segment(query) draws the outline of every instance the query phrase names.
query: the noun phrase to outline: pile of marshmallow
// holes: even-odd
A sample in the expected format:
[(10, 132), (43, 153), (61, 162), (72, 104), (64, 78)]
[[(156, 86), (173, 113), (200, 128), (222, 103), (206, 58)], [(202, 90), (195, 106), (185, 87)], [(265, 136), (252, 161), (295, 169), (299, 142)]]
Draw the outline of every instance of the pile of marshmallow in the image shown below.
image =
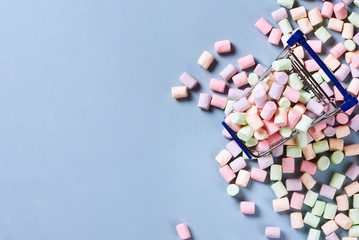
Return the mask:
[[(264, 183), (270, 182), (274, 195), (272, 204), (274, 212), (289, 212), (292, 229), (299, 229), (309, 225), (308, 240), (319, 240), (322, 235), (328, 240), (339, 239), (336, 230), (340, 228), (349, 231), (341, 239), (352, 240), (359, 238), (359, 165), (353, 162), (344, 173), (334, 172), (330, 183), (321, 183), (314, 179), (317, 171), (326, 171), (330, 166), (339, 164), (359, 155), (359, 144), (347, 142), (346, 136), (359, 131), (359, 115), (354, 112), (355, 107), (318, 123), (312, 127), (313, 119), (330, 110), (330, 105), (323, 106), (303, 84), (302, 79), (292, 69), (292, 62), (288, 59), (280, 59), (272, 63), (272, 71), (268, 72), (266, 67), (256, 62), (252, 54), (237, 59), (238, 68), (230, 64), (218, 74), (221, 79), (215, 78), (210, 79), (209, 85), (214, 94), (200, 93), (197, 106), (204, 111), (213, 108), (224, 109), (225, 122), (245, 145), (252, 150), (261, 154), (298, 131), (298, 135), (272, 151), (270, 155), (258, 158), (254, 166), (252, 161), (248, 164), (248, 158), (226, 130), (222, 130), (222, 135), (231, 140), (218, 154), (215, 159), (220, 165), (219, 173), (228, 184), (227, 193), (233, 197), (238, 196), (241, 188), (246, 188), (249, 181)], [(325, 43), (332, 38), (331, 31), (340, 32), (343, 40), (332, 47), (323, 61), (339, 81), (351, 80), (346, 89), (351, 95), (358, 96), (359, 90), (359, 33), (355, 33), (359, 27), (359, 20), (358, 7), (350, 14), (346, 6), (352, 4), (352, 0), (344, 0), (340, 3), (323, 2), (321, 10), (315, 8), (307, 12), (303, 6), (293, 8), (294, 0), (277, 0), (282, 7), (271, 14), (274, 21), (279, 25), (277, 29), (264, 18), (260, 18), (254, 25), (260, 32), (268, 37), (267, 41), (273, 45), (279, 45), (281, 41), (284, 46), (294, 30), (289, 17), (297, 23), (302, 32), (314, 35), (317, 39), (307, 41), (315, 52), (320, 54)], [(314, 60), (307, 59), (303, 48), (299, 46), (294, 49), (294, 53), (325, 93), (339, 104), (343, 101), (343, 96), (331, 83), (329, 78)], [(179, 78), (183, 86), (172, 87), (172, 96), (177, 99), (188, 97), (188, 91), (196, 87), (198, 82), (190, 73), (185, 73)], [(215, 58), (209, 51), (204, 51), (198, 60), (198, 64), (205, 69), (209, 69)], [(227, 40), (215, 42), (215, 52), (220, 54), (231, 52), (231, 42)], [(240, 207), (242, 214), (254, 214), (256, 207), (255, 202), (241, 200)], [(280, 229), (275, 226), (268, 226), (265, 230), (265, 236), (269, 238), (280, 238)], [(191, 236), (186, 224), (177, 228), (182, 240)], [(310, 207), (311, 211), (303, 212), (303, 205)], [(300, 167), (296, 170), (295, 161), (300, 161)], [(324, 18), (328, 18), (328, 26), (324, 26)], [(315, 186), (319, 186), (319, 192), (314, 191)], [(355, 0), (354, 4), (359, 7), (359, 1)], [(258, 81), (262, 76), (266, 76), (262, 81)], [(250, 69), (254, 70), (250, 73), (246, 73)]]

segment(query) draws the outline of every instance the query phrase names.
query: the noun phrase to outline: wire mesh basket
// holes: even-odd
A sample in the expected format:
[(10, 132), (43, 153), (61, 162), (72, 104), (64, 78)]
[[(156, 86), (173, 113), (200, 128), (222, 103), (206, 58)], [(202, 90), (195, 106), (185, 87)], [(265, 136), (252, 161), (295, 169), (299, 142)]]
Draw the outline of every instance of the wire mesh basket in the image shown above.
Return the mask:
[[(292, 68), (287, 72), (288, 74), (297, 73), (304, 86), (302, 89), (312, 94), (312, 98), (316, 98), (316, 100), (324, 106), (328, 106), (329, 110), (325, 112), (324, 111), (313, 120), (311, 127), (322, 121), (327, 119), (343, 111), (344, 112), (355, 106), (358, 102), (357, 98), (349, 94), (342, 86), (324, 63), (308, 44), (304, 34), (298, 29), (287, 42), (288, 44), (275, 60), (284, 59), (289, 59), (292, 63)], [(310, 55), (317, 63), (329, 78), (330, 80), (340, 92), (343, 96), (344, 102), (340, 105), (336, 104), (334, 98), (329, 97), (326, 93), (312, 76), (305, 68), (301, 62), (296, 56), (293, 51), (294, 48), (301, 45), (305, 48)], [(266, 152), (257, 152), (246, 146), (244, 142), (240, 140), (227, 124), (223, 120), (222, 124), (247, 156), (251, 159), (253, 157), (258, 158), (269, 154), (274, 150), (299, 134), (298, 130), (294, 130), (290, 136), (285, 138), (278, 143), (272, 146)], [(263, 81), (272, 74), (273, 68), (269, 67), (266, 71), (259, 79), (256, 84), (251, 87), (242, 97), (249, 97), (259, 82)]]

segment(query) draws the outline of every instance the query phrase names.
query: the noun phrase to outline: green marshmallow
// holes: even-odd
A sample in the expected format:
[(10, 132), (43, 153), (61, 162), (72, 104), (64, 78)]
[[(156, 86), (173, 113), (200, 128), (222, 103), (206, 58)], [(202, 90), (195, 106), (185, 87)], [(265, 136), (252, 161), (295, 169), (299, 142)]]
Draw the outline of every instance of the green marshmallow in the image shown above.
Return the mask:
[(330, 82), (331, 80), (330, 79), (322, 69), (321, 68), (318, 72), (318, 73), (322, 78), (325, 82)]
[(334, 173), (330, 182), (330, 186), (331, 186), (339, 190), (342, 186), (344, 182), (345, 178), (345, 175), (338, 173)]
[(240, 129), (239, 130), (237, 133), (237, 137), (240, 139), (244, 141), (248, 141), (253, 135), (254, 133), (253, 129), (249, 126), (245, 126)]
[(289, 108), (291, 104), (291, 102), (285, 97), (281, 97), (278, 102), (279, 106), (283, 108)]
[(340, 151), (336, 151), (332, 153), (330, 157), (331, 161), (333, 164), (337, 164), (341, 163), (344, 158), (344, 153)]
[(250, 73), (248, 76), (248, 82), (250, 86), (252, 86), (256, 84), (259, 79), (259, 76), (255, 73)]
[(277, 4), (278, 4), (289, 9), (291, 9), (293, 7), (295, 0), (277, 0)]
[(312, 76), (317, 83), (320, 84), (323, 82), (323, 78), (321, 76), (317, 71), (316, 73), (312, 74)]
[(293, 73), (289, 75), (288, 83), (290, 87), (291, 87), (296, 90), (298, 90), (302, 89), (304, 85), (300, 78), (299, 79), (299, 75), (297, 73)]
[(280, 128), (280, 131), (279, 131), (281, 135), (285, 138), (286, 138), (290, 137), (292, 133), (292, 129), (285, 127)]
[(277, 164), (273, 164), (272, 166), (271, 164), (270, 171), (270, 180), (273, 181), (280, 181), (282, 178), (282, 166)]
[(304, 223), (314, 228), (316, 228), (318, 225), (320, 221), (320, 217), (316, 216), (313, 214), (309, 212), (307, 212), (304, 218)]
[(302, 104), (307, 104), (311, 98), (311, 94), (308, 92), (301, 89), (299, 90), (300, 94), (299, 102), (304, 103)]
[(279, 198), (286, 196), (288, 194), (287, 190), (281, 181), (277, 181), (276, 183), (272, 184), (272, 186), (271, 187), (278, 199)]
[(313, 146), (314, 152), (318, 154), (318, 153), (322, 153), (328, 151), (329, 151), (329, 145), (327, 140), (323, 140), (315, 143), (313, 143)]
[(349, 209), (349, 217), (353, 222), (354, 225), (359, 224), (359, 209)]
[(309, 233), (307, 239), (308, 240), (319, 240), (320, 238), (321, 231), (316, 229), (311, 228), (309, 231)]
[(300, 120), (295, 127), (296, 130), (302, 133), (306, 133), (311, 125), (313, 121), (311, 118), (303, 114)]
[(332, 36), (322, 25), (321, 27), (314, 32), (314, 35), (320, 40), (324, 43), (328, 41)]
[(285, 71), (290, 69), (291, 68), (291, 64), (292, 64), (290, 59), (281, 59), (274, 61), (272, 64), (273, 69), (276, 71)]
[(324, 171), (328, 169), (330, 165), (330, 159), (326, 156), (322, 156), (318, 159), (317, 164), (317, 166), (320, 171)]
[(353, 197), (353, 207), (355, 208), (359, 208), (359, 194), (354, 194)]
[(317, 200), (315, 203), (313, 208), (312, 209), (312, 214), (316, 215), (317, 216), (322, 216), (323, 213), (325, 208), (326, 203), (323, 201)]
[(310, 207), (313, 207), (315, 203), (316, 202), (318, 197), (318, 193), (316, 193), (310, 190), (308, 190), (305, 196), (304, 200), (304, 204)]
[(281, 20), (277, 23), (279, 27), (283, 34), (288, 34), (292, 32), (293, 30), (293, 29), (288, 19), (283, 19)]
[(333, 203), (327, 203), (324, 210), (323, 218), (326, 219), (334, 219), (335, 215), (336, 217), (337, 209), (337, 205)]
[(287, 146), (287, 157), (299, 158), (302, 157), (302, 149), (300, 147), (296, 146)]
[(348, 234), (349, 236), (354, 237), (359, 237), (359, 225), (354, 225), (349, 229)]
[(347, 51), (351, 52), (349, 51), (354, 51), (356, 48), (356, 43), (355, 45), (354, 41), (350, 40), (346, 40), (344, 43), (344, 45), (347, 50)]
[(228, 115), (232, 109), (233, 104), (238, 101), (229, 99), (227, 102), (226, 106), (224, 111), (225, 115)]
[(235, 124), (243, 125), (247, 125), (247, 123), (245, 119), (247, 118), (248, 114), (243, 112), (235, 112), (231, 114), (231, 122)]
[(247, 142), (246, 140), (245, 144), (247, 147), (252, 147), (257, 145), (258, 144), (258, 140), (252, 137), (253, 138), (250, 138)]
[(349, 22), (353, 24), (356, 28), (359, 28), (359, 14), (357, 12), (353, 11), (348, 17)]
[(297, 147), (301, 148), (305, 147), (308, 143), (307, 136), (305, 133), (298, 133), (296, 137), (296, 141)]
[(355, 0), (352, 2), (356, 5), (355, 6), (359, 7), (359, 0)]

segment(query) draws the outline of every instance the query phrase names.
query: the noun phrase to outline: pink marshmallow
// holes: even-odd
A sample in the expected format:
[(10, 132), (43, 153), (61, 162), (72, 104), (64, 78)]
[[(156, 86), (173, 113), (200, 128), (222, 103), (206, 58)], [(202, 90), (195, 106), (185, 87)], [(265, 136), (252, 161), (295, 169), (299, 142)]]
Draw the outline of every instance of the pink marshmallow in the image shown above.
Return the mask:
[(338, 79), (336, 80), (343, 81), (344, 81), (349, 74), (351, 70), (350, 71), (350, 67), (344, 64), (340, 64), (342, 65), (338, 68), (334, 74), (334, 76)]
[(247, 119), (246, 117), (246, 121), (251, 128), (255, 131), (256, 131), (261, 128), (264, 124), (262, 121), (262, 119), (255, 113), (249, 113)]
[(236, 100), (240, 100), (238, 99), (242, 98), (243, 94), (244, 91), (241, 89), (234, 88), (230, 88), (228, 92), (228, 99)]
[(233, 76), (232, 79), (235, 85), (239, 88), (247, 84), (248, 84), (248, 77), (245, 71), (241, 72)]
[(183, 240), (191, 238), (191, 234), (188, 227), (186, 223), (181, 223), (176, 226), (176, 230), (180, 239)]
[(352, 57), (352, 63), (355, 68), (359, 68), (359, 55), (356, 55)]
[(279, 127), (275, 125), (273, 121), (267, 120), (263, 120), (263, 122), (267, 132), (268, 132), (269, 135), (272, 135), (279, 131), (280, 129)]
[(222, 128), (222, 136), (223, 136), (228, 139), (232, 139), (232, 138), (228, 131), (224, 128), (223, 130)]
[(222, 70), (219, 74), (223, 80), (227, 81), (233, 77), (231, 76), (233, 76), (237, 73), (237, 69), (231, 64), (228, 64), (230, 65), (226, 65), (228, 66)]
[(243, 57), (237, 60), (238, 65), (241, 70), (243, 70), (251, 67), (255, 65), (255, 61), (253, 56), (250, 54), (248, 55)]
[(336, 18), (340, 20), (344, 20), (348, 15), (346, 7), (344, 3), (339, 3), (335, 4), (333, 8), (334, 12)]
[(233, 172), (237, 173), (240, 170), (246, 167), (247, 165), (244, 159), (242, 158), (244, 157), (239, 157), (235, 159), (234, 159), (229, 165), (233, 171)]
[(271, 87), (269, 91), (268, 95), (275, 100), (279, 100), (279, 99), (281, 96), (282, 92), (284, 88), (284, 86), (275, 82), (274, 82)]
[(223, 93), (225, 92), (226, 84), (224, 81), (214, 78), (211, 78), (210, 83), (210, 88), (212, 91), (216, 91), (217, 92)]
[(327, 125), (334, 126), (335, 121), (335, 117), (333, 116), (325, 120), (326, 124), (327, 122)]
[(345, 176), (346, 176), (353, 181), (355, 181), (359, 174), (359, 166), (353, 163), (348, 169), (345, 174)]
[(357, 132), (359, 129), (359, 114), (356, 114), (349, 122), (348, 124), (351, 129), (355, 132)]
[(260, 169), (265, 169), (269, 167), (274, 164), (274, 161), (272, 155), (268, 155), (268, 156), (258, 158), (258, 160), (257, 161)]
[(348, 115), (347, 115), (344, 113), (338, 113), (340, 114), (336, 115), (336, 121), (340, 124), (344, 125), (344, 124), (348, 123), (349, 119)]
[(238, 132), (241, 127), (240, 126), (240, 125), (232, 123), (231, 118), (233, 113), (230, 113), (230, 114), (226, 116), (225, 121), (225, 122), (232, 131), (237, 132)]
[(274, 157), (278, 157), (282, 155), (283, 153), (284, 146), (282, 145), (281, 145), (276, 148), (272, 150), (272, 154)]
[(275, 22), (279, 22), (281, 20), (288, 18), (288, 15), (286, 10), (283, 6), (282, 8), (280, 8), (272, 12), (271, 15)]
[(334, 128), (331, 126), (327, 126), (323, 131), (323, 133), (326, 135), (324, 136), (331, 137), (335, 135), (335, 128)]
[(310, 60), (306, 60), (304, 63), (305, 67), (308, 72), (314, 72), (319, 70), (320, 68), (320, 67), (315, 60), (311, 59)]
[(216, 94), (213, 94), (212, 97), (211, 101), (211, 105), (218, 108), (223, 109), (226, 107), (227, 102), (227, 98)]
[(194, 77), (189, 74), (189, 73), (186, 72), (182, 74), (180, 78), (181, 83), (187, 87), (187, 88), (192, 89), (196, 86), (198, 82), (197, 81)]
[(275, 239), (280, 238), (280, 228), (278, 227), (266, 227), (265, 232), (265, 236), (266, 238), (270, 238)]
[(335, 188), (325, 184), (322, 184), (320, 191), (320, 195), (325, 197), (329, 199), (333, 199), (336, 192), (336, 189)]
[(267, 101), (264, 106), (260, 114), (261, 118), (265, 120), (270, 120), (273, 116), (275, 113), (277, 109), (277, 106), (275, 102), (271, 101)]
[(254, 70), (255, 75), (256, 74), (260, 77), (267, 71), (267, 67), (264, 66), (260, 64), (257, 64), (257, 65)]
[(322, 121), (316, 124), (312, 127), (311, 126), (310, 130), (315, 133), (320, 131), (324, 129), (326, 126), (326, 125), (325, 121)]
[(284, 72), (276, 72), (278, 71), (274, 72), (274, 77), (276, 80), (278, 84), (285, 85), (287, 83), (288, 79), (288, 75)]
[(274, 45), (278, 45), (281, 39), (282, 35), (282, 31), (276, 28), (273, 28), (269, 36), (268, 41), (269, 43)]
[(269, 136), (267, 139), (268, 142), (271, 147), (272, 147), (276, 145), (283, 140), (283, 136), (278, 132), (274, 133), (274, 134)]
[(266, 140), (260, 140), (256, 146), (255, 149), (255, 151), (259, 152), (263, 152), (261, 153), (268, 151), (270, 147), (268, 141)]
[(252, 167), (251, 172), (251, 177), (252, 179), (260, 182), (264, 182), (267, 175), (267, 171), (263, 170), (259, 168)]
[(350, 65), (351, 73), (354, 78), (358, 78), (359, 76), (359, 68), (356, 68), (352, 62)]
[(288, 85), (283, 93), (284, 98), (285, 97), (293, 103), (297, 103), (300, 97), (300, 92), (296, 90), (289, 86)]
[(199, 97), (198, 103), (197, 107), (204, 110), (208, 110), (210, 106), (211, 100), (211, 95), (210, 95), (206, 93), (201, 93)]
[(323, 4), (321, 12), (321, 15), (324, 17), (331, 18), (332, 15), (334, 10), (334, 4), (330, 3), (332, 2), (325, 1)]
[(232, 169), (227, 165), (225, 165), (225, 166), (219, 169), (219, 172), (226, 182), (231, 182), (236, 176)]
[(242, 151), (242, 150), (237, 143), (233, 140), (231, 141), (226, 145), (226, 149), (231, 153), (233, 157), (237, 157)]
[(231, 44), (229, 40), (222, 40), (224, 41), (219, 41), (215, 42), (215, 47), (216, 53), (227, 53), (231, 51)]
[(261, 32), (265, 35), (266, 35), (270, 32), (273, 27), (269, 22), (262, 17), (255, 23), (255, 27)]
[(266, 91), (262, 89), (258, 89), (258, 90), (254, 92), (254, 99), (255, 103), (258, 108), (263, 108), (267, 101), (267, 96)]
[(291, 129), (294, 129), (296, 125), (299, 121), (300, 120), (302, 115), (299, 111), (295, 109), (291, 109), (290, 111), (289, 109), (288, 116), (287, 127)]
[(241, 98), (241, 99), (237, 101), (237, 102), (233, 104), (233, 109), (237, 112), (243, 112), (248, 109), (248, 108), (252, 106), (250, 102), (245, 98)]
[[(299, 210), (301, 210), (304, 202), (304, 196), (305, 198), (304, 194), (296, 192), (293, 192), (292, 197), (290, 203), (291, 208)], [(300, 184), (302, 184), (301, 182)]]
[(304, 160), (302, 160), (300, 168), (300, 172), (305, 172), (311, 175), (314, 175), (316, 171), (317, 167), (316, 163)]
[(321, 53), (322, 49), (322, 44), (321, 40), (308, 40), (307, 42), (311, 48), (312, 48), (315, 53)]
[(328, 84), (327, 82), (324, 82), (320, 84), (320, 86), (325, 93), (330, 97), (332, 97), (334, 94), (333, 90), (331, 88)]
[(286, 157), (288, 158), (282, 158), (282, 172), (285, 173), (294, 173), (295, 169), (295, 162), (294, 158), (290, 157)]
[(338, 58), (342, 55), (347, 51), (345, 46), (343, 42), (339, 42), (339, 43), (335, 45), (335, 46), (331, 48), (330, 53), (331, 54), (336, 58)]
[(255, 204), (254, 202), (246, 201), (241, 201), (240, 204), (240, 208), (242, 213), (245, 214), (255, 214)]
[(287, 191), (301, 191), (302, 189), (302, 183), (300, 179), (287, 179), (286, 182), (286, 187)]

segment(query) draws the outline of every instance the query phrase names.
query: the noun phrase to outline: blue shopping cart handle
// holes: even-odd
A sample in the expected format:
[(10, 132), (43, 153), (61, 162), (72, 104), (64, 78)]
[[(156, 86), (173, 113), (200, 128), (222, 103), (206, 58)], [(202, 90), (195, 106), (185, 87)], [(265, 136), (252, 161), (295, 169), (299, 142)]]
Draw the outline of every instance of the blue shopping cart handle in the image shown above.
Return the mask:
[(307, 40), (302, 32), (298, 29), (298, 30), (294, 32), (292, 36), (289, 38), (287, 42), (289, 46), (293, 47), (296, 43), (303, 46), (311, 56), (323, 70), (333, 83), (343, 96), (344, 100), (344, 102), (340, 107), (342, 110), (344, 112), (348, 110), (354, 106), (358, 103), (358, 99), (347, 92), (342, 86), (332, 73), (327, 67), (324, 63), (308, 44)]
[(224, 121), (222, 121), (222, 124), (231, 136), (233, 139), (239, 146), (247, 156), (250, 159), (252, 159), (252, 157), (250, 153), (247, 149), (238, 138), (236, 135)]

